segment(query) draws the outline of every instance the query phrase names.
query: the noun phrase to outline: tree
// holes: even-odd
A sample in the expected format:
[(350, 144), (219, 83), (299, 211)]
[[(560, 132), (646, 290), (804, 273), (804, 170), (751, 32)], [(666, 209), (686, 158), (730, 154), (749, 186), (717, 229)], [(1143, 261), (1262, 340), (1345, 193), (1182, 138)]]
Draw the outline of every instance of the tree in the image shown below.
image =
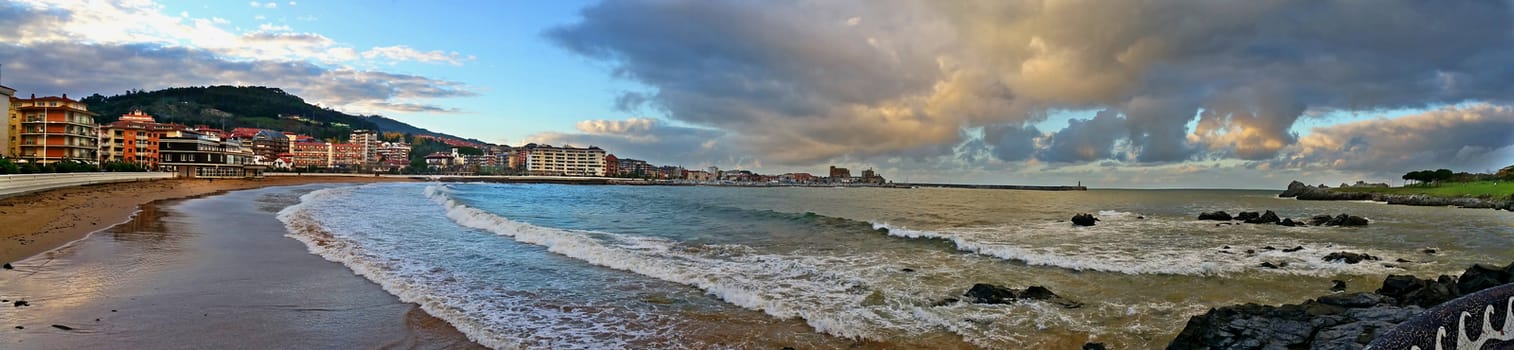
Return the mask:
[(1447, 169), (1439, 169), (1433, 172), (1433, 177), (1436, 182), (1442, 182), (1450, 180), (1454, 174), (1451, 170)]

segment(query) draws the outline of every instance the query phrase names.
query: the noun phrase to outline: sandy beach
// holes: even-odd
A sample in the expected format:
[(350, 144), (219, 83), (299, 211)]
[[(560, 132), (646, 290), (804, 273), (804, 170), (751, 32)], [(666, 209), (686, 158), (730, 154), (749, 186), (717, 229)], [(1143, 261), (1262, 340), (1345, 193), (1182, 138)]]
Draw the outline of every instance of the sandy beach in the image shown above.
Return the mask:
[[(261, 188), (209, 196), (217, 192), (265, 186), (360, 180), (355, 178), (280, 178), (260, 181), (168, 181), (73, 188), (28, 196), (44, 202), (37, 206), (60, 211), (51, 224), (7, 218), (6, 225), (34, 225), (22, 234), (8, 234), (7, 247), (46, 251), (14, 261), (14, 270), (0, 270), (0, 298), (9, 301), (0, 312), (2, 348), (404, 348), (449, 349), (479, 347), (449, 325), (398, 299), (345, 267), (308, 253), (300, 242), (284, 237), (284, 226), (274, 216), (279, 209), (298, 202), (300, 195), (326, 185)], [(56, 249), (51, 249), (86, 234), (91, 225), (114, 226)], [(10, 198), (7, 209), (47, 212), (15, 202), (26, 198)], [(202, 197), (153, 201), (157, 199), (198, 195)], [(29, 305), (13, 306), (15, 301), (24, 301)]]
[(0, 262), (10, 262), (50, 250), (79, 239), (92, 232), (96, 232), (126, 221), (141, 206), (158, 200), (194, 197), (228, 191), (270, 186), (279, 186), (315, 183), (341, 183), (414, 181), (406, 178), (378, 177), (280, 176), (261, 179), (233, 180), (200, 180), (178, 179), (93, 185), (70, 187), (0, 199), (0, 246)]

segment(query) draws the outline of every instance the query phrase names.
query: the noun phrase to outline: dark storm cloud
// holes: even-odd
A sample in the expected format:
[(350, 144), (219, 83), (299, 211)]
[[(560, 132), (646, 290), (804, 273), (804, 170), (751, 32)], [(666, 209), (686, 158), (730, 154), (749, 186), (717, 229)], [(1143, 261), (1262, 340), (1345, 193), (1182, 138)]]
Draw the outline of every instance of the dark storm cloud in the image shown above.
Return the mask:
[(169, 87), (215, 85), (258, 85), (280, 87), (314, 102), (337, 108), (391, 108), (402, 111), (442, 111), (447, 109), (430, 105), (394, 102), (398, 99), (470, 96), (474, 94), (459, 83), (403, 74), (324, 68), (307, 62), (229, 61), (202, 50), (158, 46), (153, 44), (103, 45), (56, 42), (49, 42), (44, 45), (24, 46), (0, 43), (0, 57), (10, 57), (5, 67), (5, 84), (28, 94), (51, 95), (69, 93), (79, 96), (95, 93), (110, 95), (133, 89), (157, 89)]
[(1125, 130), (1126, 120), (1118, 115), (1113, 111), (1107, 110), (1099, 112), (1093, 119), (1073, 119), (1069, 121), (1069, 126), (1050, 136), (1046, 147), (1036, 155), (1038, 159), (1052, 163), (1085, 162), (1114, 158), (1120, 153), (1115, 150), (1117, 138), (1109, 136), (1119, 134)]
[(1041, 132), (1033, 126), (1005, 125), (984, 127), (984, 134), (982, 142), (993, 146), (988, 150), (997, 159), (1005, 161), (1020, 161), (1030, 159), (1037, 149), (1035, 139), (1042, 136)]
[(1400, 174), (1407, 171), (1442, 167), (1474, 172), (1497, 169), (1514, 164), (1514, 107), (1481, 104), (1463, 107), (1447, 107), (1415, 115), (1392, 119), (1374, 119), (1317, 128), (1310, 134), (1300, 139), (1297, 145), (1284, 150), (1284, 156), (1277, 160), (1261, 162), (1272, 168), (1295, 168), (1318, 167), (1391, 175)]
[(1385, 1), (1134, 2), (1084, 1), (1042, 2), (968, 1), (606, 1), (582, 11), (582, 21), (548, 31), (545, 36), (572, 52), (611, 63), (615, 75), (651, 86), (653, 91), (617, 105), (653, 105), (677, 120), (728, 131), (727, 140), (768, 159), (797, 164), (926, 152), (943, 156), (965, 141), (960, 130), (977, 127), (994, 128), (997, 137), (983, 141), (999, 159), (1026, 159), (1025, 145), (1038, 134), (992, 126), (1038, 122), (1048, 109), (1107, 109), (1112, 113), (1071, 125), (1037, 147), (1035, 158), (1064, 163), (1109, 159), (1155, 164), (1202, 159), (1270, 160), (1301, 141), (1290, 129), (1308, 111), (1375, 111), (1474, 100), (1509, 104), (1514, 88), (1514, 15), (1507, 1), (1459, 2)]

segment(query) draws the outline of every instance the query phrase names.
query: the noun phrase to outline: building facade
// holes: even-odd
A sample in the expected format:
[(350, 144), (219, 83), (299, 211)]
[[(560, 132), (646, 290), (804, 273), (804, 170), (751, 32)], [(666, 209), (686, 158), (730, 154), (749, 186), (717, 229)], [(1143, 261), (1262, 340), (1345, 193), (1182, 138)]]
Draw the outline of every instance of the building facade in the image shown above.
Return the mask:
[(411, 146), (402, 142), (385, 142), (380, 144), (376, 153), (379, 161), (379, 168), (386, 170), (391, 169), (398, 169), (406, 167), (410, 165), (409, 159)]
[(323, 142), (294, 142), (291, 147), (291, 152), (292, 168), (299, 169), (312, 167), (321, 168), (326, 168), (331, 166), (332, 162), (331, 156), (332, 152), (331, 148), (331, 144)]
[(598, 147), (579, 148), (569, 147), (555, 147), (548, 145), (528, 144), (523, 149), (525, 154), (524, 167), (529, 175), (550, 176), (604, 176), (604, 163), (606, 152)]
[(158, 169), (160, 161), (160, 139), (168, 136), (171, 132), (185, 130), (183, 125), (156, 123), (153, 117), (139, 110), (123, 115), (118, 121), (100, 126), (99, 139), (99, 162), (102, 164), (114, 162), (121, 162), (135, 164), (147, 169)]
[(291, 142), (288, 137), (282, 133), (271, 130), (260, 130), (251, 136), (251, 143), (253, 150), (255, 159), (255, 163), (271, 163), (283, 155), (290, 153)]
[(48, 97), (11, 100), (18, 103), (16, 109), (19, 116), (18, 144), (16, 157), (24, 161), (46, 164), (67, 160), (94, 163), (98, 161), (98, 127), (94, 120), (95, 114), (88, 111), (84, 103), (63, 97)]
[(159, 139), (159, 151), (161, 155), (160, 170), (175, 172), (182, 178), (231, 178), (262, 177), (265, 166), (250, 164), (253, 154), (252, 150), (243, 146), (239, 140), (231, 139), (223, 139), (213, 134), (205, 134), (189, 131), (172, 131)]
[(370, 148), (363, 144), (351, 143), (343, 143), (339, 144), (330, 144), (330, 154), (331, 163), (330, 167), (346, 169), (355, 169), (364, 167), (366, 164), (367, 155), (366, 153)]
[(11, 119), (14, 118), (15, 111), (13, 102), (15, 90), (4, 86), (0, 86), (0, 113), (0, 117), (5, 121), (4, 125), (0, 125), (0, 157), (10, 157), (14, 156), (13, 145), (18, 143), (19, 124), (12, 125)]
[(349, 143), (356, 144), (361, 146), (362, 159), (360, 165), (368, 167), (376, 165), (380, 141), (378, 131), (359, 129), (351, 132), (349, 136)]

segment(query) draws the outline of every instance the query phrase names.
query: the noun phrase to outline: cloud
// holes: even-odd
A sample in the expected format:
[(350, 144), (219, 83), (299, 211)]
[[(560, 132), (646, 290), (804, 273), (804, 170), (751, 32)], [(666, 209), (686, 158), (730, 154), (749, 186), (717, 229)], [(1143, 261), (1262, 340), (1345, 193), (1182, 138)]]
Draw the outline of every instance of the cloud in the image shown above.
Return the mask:
[(383, 58), (395, 61), (436, 62), (444, 62), (456, 66), (461, 66), (463, 61), (470, 61), (476, 58), (472, 56), (463, 56), (456, 52), (429, 51), (427, 52), (420, 51), (403, 45), (396, 45), (398, 46), (376, 47), (363, 52), (362, 56), (369, 59), (378, 58)]
[[(263, 8), (272, 9), (277, 8), (278, 4), (276, 2), (270, 1), (265, 3), (261, 3), (257, 1), (252, 1), (248, 4), (254, 8)], [(292, 1), (290, 4), (291, 5), (295, 4)]]
[(469, 96), (475, 94), (461, 83), (433, 79), (420, 76), (370, 71), (326, 68), (307, 62), (271, 61), (233, 61), (222, 59), (209, 51), (142, 44), (122, 45), (100, 45), (73, 43), (52, 43), (41, 48), (0, 43), (0, 57), (14, 57), (6, 66), (7, 85), (42, 95), (70, 93), (81, 95), (91, 93), (113, 94), (131, 89), (157, 89), (171, 87), (225, 84), (232, 85), (257, 85), (278, 87), (325, 106), (357, 113), (450, 111), (450, 109), (429, 105), (397, 103), (393, 101)]
[(676, 164), (692, 168), (721, 164), (757, 163), (761, 161), (743, 158), (732, 153), (728, 145), (721, 142), (726, 133), (716, 130), (668, 125), (665, 121), (648, 118), (631, 118), (624, 120), (590, 120), (577, 123), (578, 133), (545, 132), (530, 136), (524, 141), (554, 145), (597, 146), (607, 149), (621, 158), (636, 158), (659, 164)]
[[(256, 29), (244, 31), (229, 29), (230, 21), (220, 18), (194, 18), (182, 12), (177, 16), (162, 13), (164, 7), (151, 1), (105, 2), (47, 0), (37, 0), (0, 5), (0, 19), (6, 19), (7, 29), (0, 29), (0, 40), (25, 45), (42, 45), (49, 42), (67, 41), (100, 44), (153, 44), (171, 47), (186, 47), (211, 51), (222, 58), (244, 60), (296, 60), (348, 65), (359, 64), (412, 62), (460, 64), (473, 58), (454, 52), (416, 50), (403, 45), (375, 47), (365, 51), (374, 54), (361, 56), (342, 56), (340, 60), (324, 54), (335, 49), (357, 50), (351, 46), (314, 33), (298, 33), (287, 25), (260, 24)], [(253, 1), (248, 5), (258, 8), (276, 8), (278, 3)], [(132, 26), (121, 26), (122, 18), (131, 18)], [(275, 39), (319, 39), (315, 40), (268, 40)], [(300, 17), (306, 21), (313, 21), (315, 17)]]
[[(220, 18), (193, 18), (182, 12), (180, 16), (163, 15), (161, 6), (151, 2), (119, 2), (101, 3), (42, 0), (0, 5), (0, 21), (9, 24), (0, 30), (0, 57), (5, 57), (7, 85), (42, 94), (112, 94), (131, 89), (154, 89), (179, 86), (224, 84), (274, 86), (295, 93), (314, 103), (355, 113), (409, 112), (414, 113), (446, 113), (458, 110), (417, 101), (421, 100), (475, 95), (470, 89), (457, 82), (419, 76), (353, 68), (351, 64), (363, 62), (364, 57), (356, 49), (318, 33), (298, 32), (286, 25), (262, 24), (252, 31), (233, 32), (224, 28), (230, 22)], [(435, 52), (421, 52), (402, 46), (374, 48), (383, 53), (368, 59), (386, 62), (407, 61), (436, 61)], [(441, 60), (460, 62), (460, 53), (443, 54)], [(120, 18), (131, 18), (133, 25), (121, 27)], [(273, 2), (252, 4), (268, 8)]]
[(1279, 160), (1260, 163), (1275, 168), (1324, 168), (1360, 171), (1379, 174), (1401, 174), (1408, 171), (1429, 168), (1454, 168), (1463, 171), (1481, 171), (1500, 168), (1514, 163), (1514, 107), (1482, 104), (1460, 107), (1445, 107), (1414, 115), (1390, 119), (1374, 119), (1315, 128), (1295, 145), (1288, 148)]
[[(1378, 111), (1478, 101), (1507, 105), (1514, 94), (1514, 34), (1514, 13), (1509, 2), (1428, 3), (1411, 1), (1358, 2), (1298, 1), (1196, 3), (1177, 1), (1110, 2), (1100, 1), (1018, 2), (992, 1), (784, 1), (760, 4), (740, 1), (626, 1), (605, 1), (584, 9), (578, 22), (548, 30), (543, 35), (566, 50), (610, 65), (614, 75), (652, 88), (622, 95), (615, 104), (624, 110), (646, 105), (674, 120), (705, 128), (729, 131), (721, 140), (773, 164), (804, 165), (833, 161), (892, 161), (938, 157), (956, 159), (964, 149), (993, 152), (994, 159), (1072, 164), (1110, 160), (1129, 166), (1154, 166), (1210, 160), (1259, 161), (1277, 159), (1308, 137), (1291, 132), (1301, 117), (1332, 111)], [(1059, 130), (1028, 130), (1020, 126), (1042, 122), (1049, 110), (1105, 110)], [(986, 139), (967, 137), (963, 131), (981, 129)]]

